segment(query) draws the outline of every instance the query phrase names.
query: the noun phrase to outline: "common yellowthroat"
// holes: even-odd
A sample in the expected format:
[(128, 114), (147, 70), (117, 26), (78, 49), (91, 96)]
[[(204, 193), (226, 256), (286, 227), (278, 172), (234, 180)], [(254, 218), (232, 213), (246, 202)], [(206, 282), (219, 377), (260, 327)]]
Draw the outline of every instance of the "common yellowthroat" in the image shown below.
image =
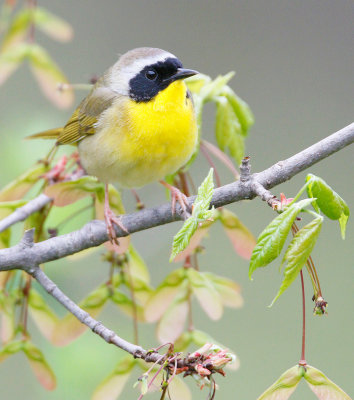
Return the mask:
[(156, 48), (143, 47), (131, 50), (120, 57), (117, 61), (97, 82), (75, 111), (65, 126), (40, 133), (32, 137), (57, 138), (57, 145), (77, 143), (81, 162), (88, 174), (95, 176), (106, 185), (105, 218), (111, 241), (116, 239), (112, 224), (114, 223), (125, 229), (109, 207), (108, 190), (108, 183), (117, 183), (123, 187), (141, 187), (151, 182), (159, 180), (171, 190), (173, 210), (177, 199), (185, 209), (186, 198), (176, 189), (161, 180), (167, 175), (175, 172), (186, 163), (194, 152), (197, 140), (197, 127), (192, 98), (183, 79), (199, 73), (190, 69), (184, 69), (179, 59), (169, 52)]

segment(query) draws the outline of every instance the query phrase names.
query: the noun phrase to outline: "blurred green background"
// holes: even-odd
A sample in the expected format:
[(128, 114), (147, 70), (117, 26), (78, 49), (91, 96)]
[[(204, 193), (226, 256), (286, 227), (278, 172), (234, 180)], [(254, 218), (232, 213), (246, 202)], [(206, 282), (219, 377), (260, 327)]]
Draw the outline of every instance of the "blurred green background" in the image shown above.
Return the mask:
[[(247, 142), (246, 154), (250, 156), (253, 172), (260, 171), (278, 161), (286, 158), (352, 122), (353, 118), (354, 69), (353, 32), (354, 4), (352, 0), (322, 0), (152, 1), (83, 0), (61, 1), (48, 0), (38, 3), (71, 23), (75, 31), (75, 38), (68, 44), (55, 43), (38, 32), (36, 38), (52, 55), (65, 72), (71, 82), (87, 82), (93, 74), (100, 74), (116, 60), (117, 55), (138, 46), (161, 47), (177, 55), (187, 68), (193, 68), (212, 76), (234, 70), (238, 72), (229, 85), (250, 104), (257, 120)], [(248, 281), (248, 263), (236, 256), (220, 227), (215, 226), (206, 242), (206, 253), (200, 257), (200, 268), (230, 277), (242, 285), (245, 304), (241, 310), (226, 310), (221, 321), (211, 322), (195, 305), (196, 327), (208, 332), (219, 341), (234, 350), (240, 358), (241, 366), (238, 372), (229, 372), (226, 378), (218, 377), (218, 399), (255, 399), (286, 369), (296, 364), (300, 355), (301, 323), (300, 304), (300, 284), (295, 283), (281, 298), (271, 310), (267, 308), (279, 286), (282, 277), (277, 273), (278, 261), (268, 269), (256, 271), (253, 282)], [(354, 392), (352, 339), (353, 333), (353, 222), (349, 220), (346, 242), (341, 240), (338, 223), (326, 220), (313, 256), (328, 305), (328, 317), (312, 317), (311, 289), (307, 278), (307, 362), (323, 371), (349, 394)], [(35, 382), (29, 367), (22, 354), (12, 357), (1, 364), (0, 383), (2, 399), (89, 399), (95, 387), (112, 369), (123, 353), (88, 331), (66, 348), (56, 348), (44, 340), (33, 325), (33, 340), (45, 353), (57, 376), (58, 386), (54, 392), (47, 392)], [(26, 135), (64, 124), (73, 110), (61, 111), (56, 109), (43, 97), (26, 66), (22, 66), (0, 89), (0, 185), (5, 185), (46, 153), (49, 148), (48, 142), (27, 142), (22, 140)], [(61, 260), (47, 265), (47, 273), (72, 298), (78, 300), (106, 278), (108, 266), (102, 263), (99, 250), (88, 258), (72, 261)], [(134, 235), (133, 242), (149, 266), (155, 286), (176, 266), (168, 262), (172, 238), (180, 224), (172, 224)], [(347, 148), (307, 171), (321, 176), (344, 198), (352, 209), (354, 204), (353, 177), (354, 159), (353, 148)], [(257, 199), (234, 204), (230, 207), (257, 236), (275, 215), (268, 206)], [(132, 322), (111, 306), (99, 318), (122, 337), (129, 338), (132, 332)], [(151, 206), (165, 201), (164, 190), (155, 184), (139, 191), (146, 205)], [(274, 189), (274, 195), (283, 192), (290, 198), (304, 183), (305, 172), (290, 181)], [(203, 135), (213, 141), (214, 107), (207, 106), (204, 113)], [(156, 345), (153, 326), (142, 325), (140, 333), (142, 345), (149, 348)], [(196, 182), (200, 182), (210, 168), (200, 155), (192, 170)], [(301, 384), (292, 399), (316, 399), (305, 384)], [(129, 385), (121, 398), (136, 399), (139, 395)], [(123, 193), (128, 212), (135, 208), (130, 193)], [(68, 231), (86, 223), (87, 216), (74, 220)], [(223, 183), (231, 182), (232, 176), (220, 166)], [(204, 399), (208, 393), (193, 389), (194, 399)], [(62, 308), (47, 300), (63, 315)], [(78, 92), (77, 101), (86, 94)]]

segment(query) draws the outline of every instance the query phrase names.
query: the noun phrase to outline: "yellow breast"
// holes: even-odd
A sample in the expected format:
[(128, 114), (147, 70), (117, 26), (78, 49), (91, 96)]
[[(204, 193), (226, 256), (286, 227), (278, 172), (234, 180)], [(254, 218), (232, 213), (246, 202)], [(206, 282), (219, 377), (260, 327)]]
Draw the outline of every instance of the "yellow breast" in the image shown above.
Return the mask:
[[(186, 97), (186, 84), (182, 81), (175, 81), (148, 102), (136, 102), (130, 99), (120, 100), (101, 116), (96, 133), (82, 141), (80, 145), (80, 152), (84, 165), (89, 173), (95, 175), (104, 182), (116, 182), (127, 187), (138, 187), (163, 178), (179, 169), (189, 160), (194, 151), (197, 139), (197, 129), (193, 105), (191, 99)], [(95, 154), (88, 155), (93, 149)]]

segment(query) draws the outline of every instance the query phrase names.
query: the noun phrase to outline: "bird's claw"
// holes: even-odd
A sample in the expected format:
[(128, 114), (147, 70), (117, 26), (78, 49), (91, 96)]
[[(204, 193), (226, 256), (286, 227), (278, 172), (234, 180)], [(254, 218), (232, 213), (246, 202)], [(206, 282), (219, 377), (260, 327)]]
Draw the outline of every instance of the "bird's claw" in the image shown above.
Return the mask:
[(176, 213), (176, 203), (178, 202), (182, 210), (182, 214), (186, 220), (190, 214), (189, 209), (190, 208), (187, 196), (182, 193), (179, 189), (175, 187), (171, 187), (170, 189), (171, 193), (171, 205), (172, 215), (174, 216)]
[(106, 208), (108, 209), (105, 209), (105, 215), (104, 215), (107, 228), (107, 233), (110, 241), (114, 246), (114, 244), (119, 245), (119, 242), (114, 228), (114, 224), (118, 226), (121, 229), (128, 234), (129, 233), (127, 229), (123, 224), (121, 221), (121, 218), (116, 216), (110, 208)]

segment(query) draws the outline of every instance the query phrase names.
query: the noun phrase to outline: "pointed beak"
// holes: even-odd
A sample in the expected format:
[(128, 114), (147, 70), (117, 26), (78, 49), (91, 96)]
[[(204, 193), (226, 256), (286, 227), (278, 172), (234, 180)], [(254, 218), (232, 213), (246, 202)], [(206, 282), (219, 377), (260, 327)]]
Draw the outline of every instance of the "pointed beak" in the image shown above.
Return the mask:
[(187, 78), (194, 75), (198, 74), (200, 72), (191, 69), (179, 68), (178, 68), (176, 73), (171, 77), (168, 79), (172, 82), (178, 80)]

